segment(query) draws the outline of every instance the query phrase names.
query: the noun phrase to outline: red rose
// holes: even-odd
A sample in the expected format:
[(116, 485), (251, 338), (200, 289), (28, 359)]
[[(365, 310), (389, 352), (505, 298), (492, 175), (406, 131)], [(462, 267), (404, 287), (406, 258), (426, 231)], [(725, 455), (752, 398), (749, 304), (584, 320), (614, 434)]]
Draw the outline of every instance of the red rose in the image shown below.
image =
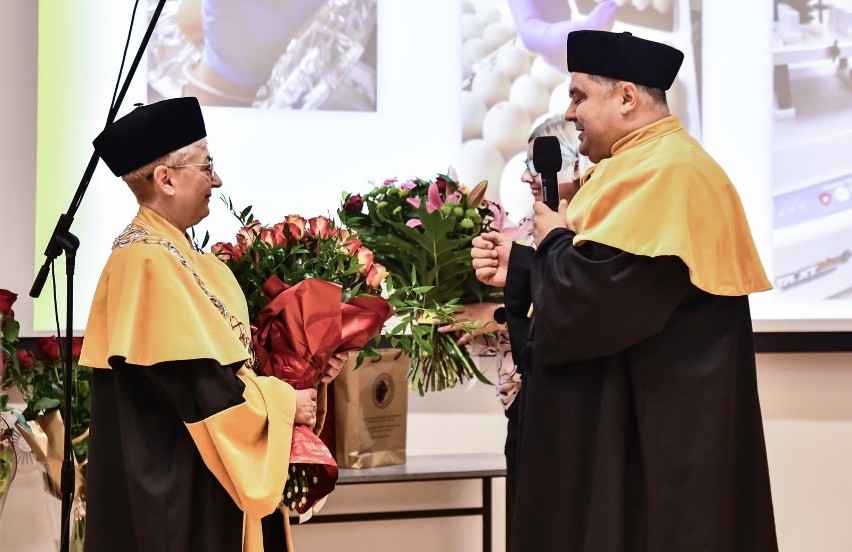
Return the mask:
[(36, 341), (36, 347), (44, 360), (50, 362), (55, 361), (60, 359), (60, 348), (58, 339), (55, 337), (49, 337), (41, 338)]
[(343, 242), (343, 246), (349, 256), (350, 257), (354, 257), (362, 247), (362, 241), (358, 238), (350, 238)]
[(304, 236), (307, 225), (307, 221), (302, 217), (298, 215), (289, 215), (285, 218), (284, 223), (286, 226), (286, 232), (293, 241), (300, 241)]
[(36, 361), (35, 355), (30, 351), (25, 349), (17, 350), (17, 357), (19, 365), (22, 370), (26, 370), (31, 368)]
[(327, 218), (323, 216), (318, 216), (310, 219), (308, 222), (311, 234), (320, 238), (327, 238), (331, 235), (332, 225), (331, 221)]
[(387, 270), (380, 263), (373, 263), (365, 277), (369, 286), (375, 289), (380, 288), (383, 281), (387, 278), (388, 274)]
[(374, 258), (374, 254), (371, 250), (367, 248), (362, 246), (357, 251), (358, 263), (362, 266), (358, 269), (361, 274), (367, 274), (372, 266)]
[(83, 337), (72, 337), (72, 359), (78, 359), (80, 358), (83, 342)]
[(345, 211), (356, 214), (361, 212), (363, 207), (363, 197), (359, 194), (350, 194), (346, 199), (343, 207)]
[(223, 242), (219, 242), (211, 246), (211, 252), (223, 261), (238, 261), (245, 254), (242, 250), (232, 244)]
[(5, 289), (0, 289), (0, 313), (4, 316), (14, 316), (14, 311), (13, 313), (12, 307), (15, 302), (17, 298), (17, 294), (11, 292)]

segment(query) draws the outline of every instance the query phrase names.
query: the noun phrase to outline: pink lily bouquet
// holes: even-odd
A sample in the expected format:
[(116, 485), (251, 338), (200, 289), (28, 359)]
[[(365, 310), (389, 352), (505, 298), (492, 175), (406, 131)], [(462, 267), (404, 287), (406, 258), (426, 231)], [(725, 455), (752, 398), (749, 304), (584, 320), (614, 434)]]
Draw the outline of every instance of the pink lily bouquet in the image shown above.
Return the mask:
[[(501, 291), (481, 284), (475, 277), (470, 258), (471, 240), (482, 232), (492, 230), (501, 231), (506, 220), (505, 213), (500, 205), (484, 199), (487, 182), (483, 181), (471, 190), (459, 183), (452, 167), (446, 175), (440, 173), (434, 180), (414, 179), (402, 181), (392, 177), (363, 195), (345, 193), (338, 215), (343, 225), (351, 230), (374, 253), (376, 261), (382, 264), (389, 273), (388, 284), (389, 300), (401, 322), (387, 334), (392, 345), (401, 347), (412, 360), (409, 377), (412, 386), (421, 393), (449, 388), (472, 378), (489, 383), (473, 363), (466, 349), (457, 343), (458, 335), (438, 331), (439, 326), (458, 322), (455, 316), (463, 304), (500, 299)], [(464, 330), (472, 330), (475, 326), (467, 325)]]

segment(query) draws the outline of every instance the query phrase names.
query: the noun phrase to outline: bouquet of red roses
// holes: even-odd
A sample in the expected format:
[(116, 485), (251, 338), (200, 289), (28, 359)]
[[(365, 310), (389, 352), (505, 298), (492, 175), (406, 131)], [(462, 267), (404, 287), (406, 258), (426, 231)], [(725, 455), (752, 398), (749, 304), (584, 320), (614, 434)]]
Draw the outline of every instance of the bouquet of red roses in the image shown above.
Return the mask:
[[(266, 227), (252, 217), (251, 206), (237, 213), (228, 200), (228, 206), (242, 224), (234, 243), (217, 243), (210, 248), (233, 272), (246, 297), (249, 308), (253, 344), (257, 355), (257, 370), (264, 375), (278, 377), (298, 390), (314, 387), (319, 382), (332, 354), (360, 350), (381, 331), (384, 323), (392, 314), (392, 307), (379, 293), (388, 271), (373, 261), (373, 253), (345, 230), (338, 229), (330, 219), (319, 216), (307, 220), (297, 215), (289, 215), (281, 222)], [(314, 431), (305, 426), (295, 426), (290, 458), (291, 468), (284, 498), (288, 508), (304, 513), (318, 500), (333, 490), (337, 477), (337, 467), (329, 450)]]

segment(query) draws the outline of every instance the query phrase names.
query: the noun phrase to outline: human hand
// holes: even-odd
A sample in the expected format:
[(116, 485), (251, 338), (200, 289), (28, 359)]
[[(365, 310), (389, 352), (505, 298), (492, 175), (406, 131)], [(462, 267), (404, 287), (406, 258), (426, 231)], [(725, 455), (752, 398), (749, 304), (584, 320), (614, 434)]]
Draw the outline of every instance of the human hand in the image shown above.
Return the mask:
[(507, 278), (508, 266), (512, 241), (505, 235), (498, 232), (487, 232), (473, 239), (471, 253), (473, 267), (476, 272), (476, 276), (483, 284), (499, 287), (505, 287)]
[(460, 345), (465, 345), (470, 342), (471, 338), (486, 332), (499, 329), (500, 325), (494, 320), (494, 312), (499, 305), (495, 303), (485, 302), (477, 303), (462, 305), (463, 310), (455, 314), (456, 318), (469, 320), (471, 322), (466, 323), (458, 322), (445, 325), (438, 328), (439, 332), (444, 333), (461, 332), (470, 324), (475, 325), (477, 329), (470, 332), (464, 332), (456, 342)]
[(328, 384), (338, 376), (342, 370), (343, 367), (348, 359), (348, 353), (335, 353), (329, 360), (328, 364), (320, 381), (321, 383)]
[(535, 214), (534, 225), (534, 241), (538, 246), (550, 232), (556, 228), (567, 228), (567, 220), (566, 215), (568, 204), (567, 200), (560, 200), (558, 211), (554, 212), (542, 202), (535, 202), (534, 207)]
[(296, 410), (294, 418), (294, 423), (300, 425), (305, 425), (312, 428), (316, 423), (317, 402), (316, 404), (317, 391), (313, 388), (301, 390), (296, 390)]

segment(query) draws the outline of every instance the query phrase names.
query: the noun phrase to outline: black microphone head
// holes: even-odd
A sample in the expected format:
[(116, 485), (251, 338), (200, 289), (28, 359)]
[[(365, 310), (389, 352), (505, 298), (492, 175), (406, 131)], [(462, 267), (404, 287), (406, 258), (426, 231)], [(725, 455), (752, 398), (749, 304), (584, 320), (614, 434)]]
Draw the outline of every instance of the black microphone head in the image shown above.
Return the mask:
[(553, 136), (543, 136), (535, 139), (533, 145), (533, 162), (536, 172), (541, 173), (554, 173), (559, 172), (562, 168), (562, 157), (558, 138)]

